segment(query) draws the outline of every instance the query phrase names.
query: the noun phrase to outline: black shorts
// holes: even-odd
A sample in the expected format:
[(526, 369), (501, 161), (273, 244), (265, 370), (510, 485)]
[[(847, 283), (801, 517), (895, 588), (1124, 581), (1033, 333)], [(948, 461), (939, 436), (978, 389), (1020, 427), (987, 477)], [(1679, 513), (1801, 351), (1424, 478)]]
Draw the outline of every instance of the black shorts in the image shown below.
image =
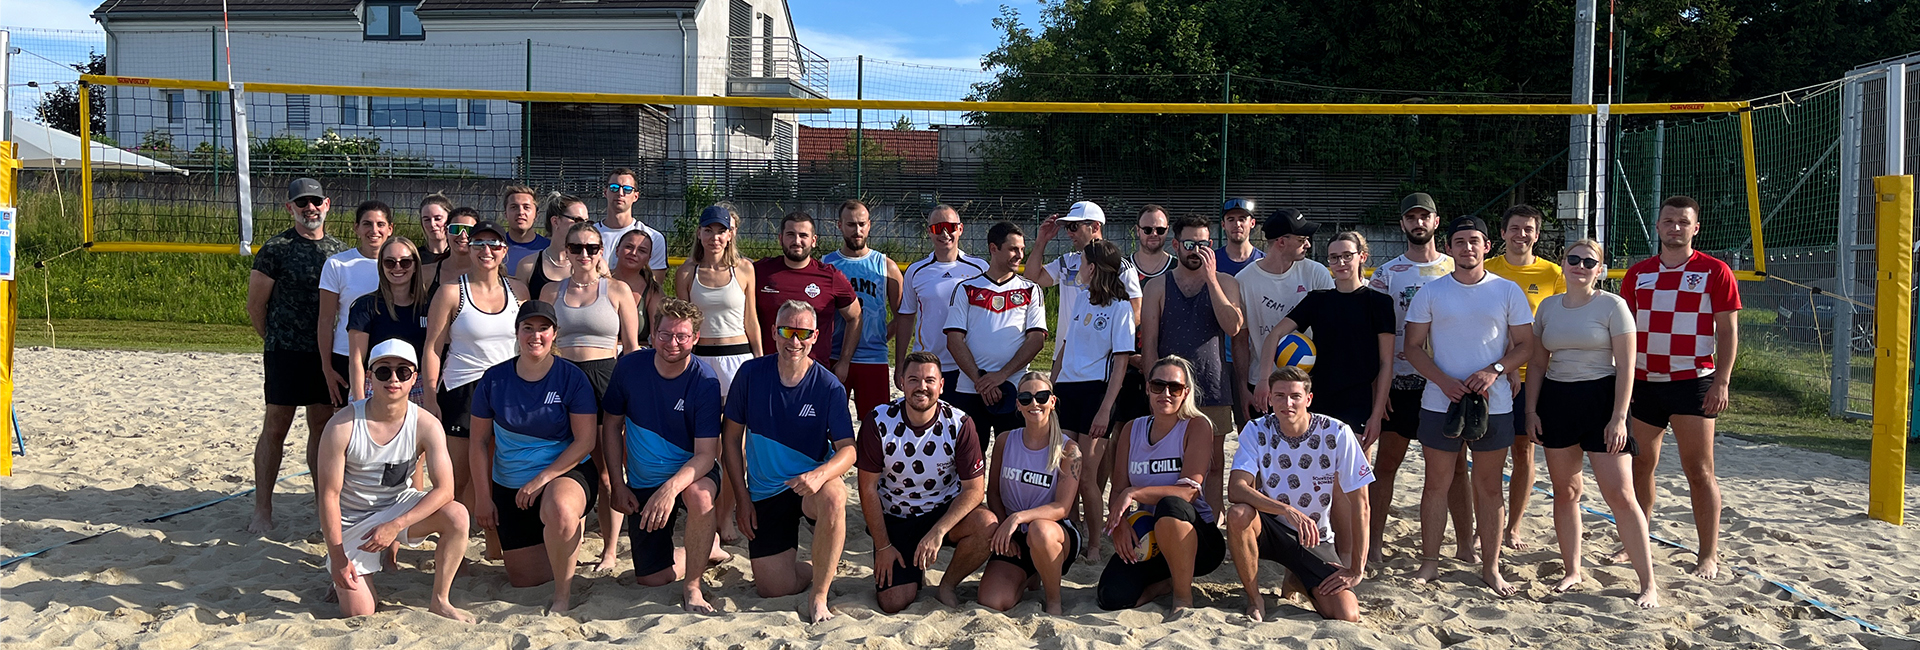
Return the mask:
[[(912, 563), (915, 550), (921, 541), (949, 511), (950, 501), (920, 515), (898, 517), (883, 513), (883, 524), (888, 534), (890, 542), (900, 554), (902, 562), (893, 568), (890, 583), (876, 583), (876, 589), (882, 591), (899, 586), (921, 584), (924, 571)], [(944, 547), (954, 547), (951, 538), (943, 538), (940, 543)]]
[[(1092, 423), (1098, 415), (1104, 400), (1108, 383), (1103, 381), (1088, 381), (1086, 382), (1068, 382), (1056, 384), (1053, 389), (1056, 397), (1056, 413), (1062, 429), (1074, 435), (1084, 435), (1088, 433)], [(1109, 423), (1110, 428), (1119, 422), (1110, 418)]]
[(1371, 388), (1361, 387), (1350, 391), (1335, 391), (1324, 393), (1315, 393), (1313, 401), (1309, 408), (1310, 412), (1328, 416), (1347, 424), (1357, 438), (1364, 435), (1366, 425), (1372, 414)]
[[(1103, 570), (1096, 591), (1097, 604), (1105, 611), (1134, 608), (1142, 595), (1152, 585), (1171, 579), (1171, 572), (1164, 556), (1157, 553), (1151, 558), (1131, 564), (1124, 563), (1116, 553)], [(1189, 522), (1194, 526), (1198, 542), (1194, 565), (1194, 579), (1212, 573), (1224, 561), (1227, 552), (1224, 539), (1216, 523), (1203, 521), (1193, 503), (1177, 497), (1165, 497), (1156, 505), (1155, 512), (1158, 517), (1170, 517)]]
[[(350, 359), (347, 355), (337, 354), (332, 354), (330, 358), (332, 367), (336, 374), (345, 382), (349, 381), (350, 375), (349, 369), (350, 365)], [(332, 400), (330, 405), (337, 409), (346, 407), (349, 401), (347, 397), (352, 393), (348, 388), (341, 388), (341, 400)]]
[[(1546, 448), (1557, 449), (1577, 446), (1586, 451), (1596, 453), (1607, 453), (1605, 442), (1605, 428), (1613, 414), (1612, 409), (1615, 397), (1615, 376), (1573, 383), (1543, 380), (1536, 412), (1541, 422), (1540, 444)], [(1623, 452), (1637, 456), (1638, 448), (1633, 436), (1628, 434)]]
[[(1011, 557), (995, 553), (990, 556), (990, 562), (1000, 562), (1009, 564), (1021, 570), (1026, 575), (1031, 576), (1037, 573), (1027, 541), (1027, 531), (1023, 529), (1013, 533), (1011, 540), (1015, 547), (1022, 550), (1020, 557)], [(1063, 576), (1073, 566), (1083, 546), (1082, 536), (1076, 525), (1070, 520), (1057, 521), (1067, 538), (1061, 571)]]
[(1404, 389), (1396, 387), (1389, 390), (1388, 395), (1390, 410), (1383, 422), (1383, 429), (1397, 434), (1409, 440), (1418, 440), (1421, 408), (1421, 398), (1425, 389)]
[[(635, 576), (647, 576), (673, 567), (673, 553), (675, 546), (673, 532), (681, 512), (687, 511), (683, 496), (676, 496), (674, 504), (663, 527), (653, 531), (645, 531), (638, 516), (629, 515), (626, 519), (627, 529), (635, 570)], [(631, 488), (642, 509), (655, 496), (660, 486), (646, 488)], [(702, 478), (713, 481), (717, 499), (719, 474), (717, 466)]]
[(1635, 380), (1630, 413), (1634, 420), (1665, 429), (1673, 416), (1692, 416), (1712, 419), (1717, 416), (1704, 414), (1704, 401), (1712, 382), (1712, 376), (1682, 380), (1658, 382), (1643, 380)]
[(441, 411), (441, 419), (446, 435), (451, 437), (470, 438), (470, 404), (478, 383), (478, 379), (456, 388), (440, 390), (435, 398)]
[(1297, 532), (1287, 526), (1275, 514), (1259, 513), (1261, 529), (1257, 542), (1260, 559), (1279, 563), (1310, 592), (1341, 569), (1339, 557), (1333, 543), (1324, 540), (1315, 547), (1307, 548), (1300, 542)]
[(1130, 364), (1125, 367), (1125, 372), (1110, 421), (1114, 423), (1121, 423), (1150, 415), (1149, 404), (1145, 389), (1146, 385), (1146, 376)]
[(611, 381), (619, 358), (611, 358), (577, 362), (573, 363), (585, 373), (593, 389), (596, 403), (600, 403), (608, 386)]
[(1462, 438), (1446, 438), (1442, 433), (1447, 417), (1447, 413), (1419, 410), (1421, 430), (1418, 439), (1424, 447), (1443, 452), (1460, 452), (1463, 447), (1475, 452), (1495, 451), (1509, 449), (1513, 444), (1516, 434), (1512, 425), (1513, 419), (1506, 414), (1490, 414), (1487, 420), (1487, 430), (1484, 436), (1478, 440), (1468, 441)]
[[(943, 398), (951, 405), (966, 413), (974, 422), (983, 457), (987, 456), (992, 448), (992, 441), (997, 433), (1005, 433), (1024, 426), (1024, 419), (1017, 410), (1007, 413), (993, 413), (979, 394), (954, 391), (943, 394)], [(1001, 398), (1010, 401), (1015, 399), (1014, 395), (1008, 394)]]
[[(502, 550), (510, 551), (544, 544), (544, 523), (541, 517), (541, 506), (538, 502), (532, 508), (524, 509), (518, 507), (514, 500), (519, 489), (506, 487), (490, 480), (492, 502), (497, 512), (498, 520), (497, 534)], [(593, 478), (593, 470), (590, 464), (582, 463), (554, 480), (572, 480), (581, 486), (587, 498), (582, 517), (593, 511), (597, 500), (598, 481)], [(549, 493), (543, 490), (541, 496), (542, 502)]]
[(748, 542), (749, 559), (756, 559), (775, 555), (798, 548), (799, 521), (804, 518), (811, 527), (815, 521), (805, 516), (802, 497), (789, 489), (767, 498), (753, 502), (755, 517), (754, 535)]
[(302, 406), (326, 404), (330, 402), (317, 352), (264, 351), (262, 358), (265, 400), (267, 404), (279, 406)]

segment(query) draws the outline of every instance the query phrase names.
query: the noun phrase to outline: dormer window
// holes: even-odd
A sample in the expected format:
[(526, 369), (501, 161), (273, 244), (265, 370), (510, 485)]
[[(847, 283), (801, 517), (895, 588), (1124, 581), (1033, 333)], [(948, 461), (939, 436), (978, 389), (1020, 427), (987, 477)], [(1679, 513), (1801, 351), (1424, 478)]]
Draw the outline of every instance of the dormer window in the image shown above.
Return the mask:
[(369, 0), (365, 3), (363, 17), (365, 40), (425, 40), (421, 23), (416, 13), (418, 4), (417, 0)]

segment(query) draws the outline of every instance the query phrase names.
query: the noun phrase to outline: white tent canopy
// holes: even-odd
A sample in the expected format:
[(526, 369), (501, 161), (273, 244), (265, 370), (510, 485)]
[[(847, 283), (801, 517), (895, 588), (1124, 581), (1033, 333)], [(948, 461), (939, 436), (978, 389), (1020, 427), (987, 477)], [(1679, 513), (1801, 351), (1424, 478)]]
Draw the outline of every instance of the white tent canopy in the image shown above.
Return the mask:
[[(57, 129), (30, 122), (15, 114), (10, 124), (10, 141), (15, 144), (15, 152), (24, 169), (62, 169), (78, 167), (81, 156), (80, 137)], [(92, 168), (99, 170), (176, 172), (185, 175), (186, 171), (134, 153), (93, 141), (90, 152)]]

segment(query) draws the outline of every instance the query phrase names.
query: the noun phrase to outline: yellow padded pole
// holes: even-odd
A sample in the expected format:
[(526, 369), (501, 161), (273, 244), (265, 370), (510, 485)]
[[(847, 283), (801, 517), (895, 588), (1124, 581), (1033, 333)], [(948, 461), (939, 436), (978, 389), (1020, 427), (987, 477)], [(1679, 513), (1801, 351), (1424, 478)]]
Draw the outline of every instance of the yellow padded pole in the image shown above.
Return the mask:
[(1911, 414), (1912, 322), (1914, 194), (1914, 175), (1875, 177), (1877, 278), (1876, 297), (1876, 341), (1870, 469), (1869, 516), (1896, 525), (1903, 525), (1907, 443)]

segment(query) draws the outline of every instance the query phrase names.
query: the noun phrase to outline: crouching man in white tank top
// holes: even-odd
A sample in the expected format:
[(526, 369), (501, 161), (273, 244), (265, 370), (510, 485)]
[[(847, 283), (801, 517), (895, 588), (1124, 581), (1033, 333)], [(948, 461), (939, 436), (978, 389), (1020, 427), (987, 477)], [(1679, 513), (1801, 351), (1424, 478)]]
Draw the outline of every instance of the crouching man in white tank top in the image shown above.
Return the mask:
[[(370, 397), (336, 413), (320, 436), (317, 466), (318, 516), (327, 547), (329, 575), (344, 617), (374, 614), (378, 600), (365, 576), (388, 568), (397, 569), (397, 543), (415, 547), (432, 534), (440, 534), (435, 555), (434, 584), (428, 611), (457, 621), (472, 622), (471, 617), (449, 603), (449, 591), (467, 545), (469, 512), (454, 498), (453, 467), (440, 421), (407, 399), (417, 377), (417, 353), (411, 344), (397, 339), (383, 342), (370, 351), (369, 373), (374, 389)], [(425, 493), (410, 487), (417, 463), (424, 456), (433, 488)]]

